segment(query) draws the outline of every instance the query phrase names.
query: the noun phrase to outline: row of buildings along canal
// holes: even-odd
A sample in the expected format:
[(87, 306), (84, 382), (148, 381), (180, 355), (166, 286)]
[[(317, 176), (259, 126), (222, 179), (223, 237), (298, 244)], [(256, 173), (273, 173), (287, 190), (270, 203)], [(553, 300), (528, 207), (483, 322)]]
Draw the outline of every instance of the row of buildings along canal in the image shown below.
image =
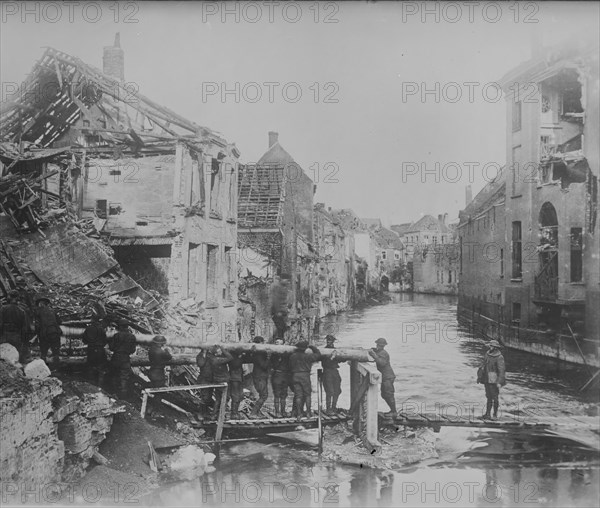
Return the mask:
[[(600, 307), (598, 223), (598, 49), (543, 50), (502, 78), (507, 108), (506, 166), (472, 200), (470, 187), (458, 223), (448, 224), (447, 214), (430, 215), (386, 228), (379, 219), (361, 218), (349, 208), (334, 209), (313, 201), (317, 185), (283, 147), (276, 132), (269, 132), (267, 151), (255, 164), (240, 163), (240, 151), (220, 134), (187, 119), (137, 93), (133, 101), (125, 82), (124, 53), (117, 36), (114, 44), (104, 49), (103, 72), (68, 54), (48, 47), (23, 86), (43, 85), (44, 94), (22, 93), (3, 111), (0, 156), (5, 174), (40, 172), (42, 193), (68, 198), (80, 218), (92, 219), (126, 274), (146, 289), (157, 291), (174, 304), (200, 306), (203, 326), (190, 326), (189, 336), (246, 341), (259, 334), (269, 338), (280, 329), (289, 343), (317, 332), (320, 318), (363, 304), (384, 290), (458, 294), (458, 316), (487, 337), (498, 338), (509, 346), (577, 363), (599, 366)], [(3, 196), (2, 232), (9, 234), (35, 228), (19, 204)], [(48, 260), (36, 259), (47, 275), (56, 265)], [(48, 235), (47, 242), (60, 241), (61, 235)], [(535, 83), (535, 98), (525, 88)]]

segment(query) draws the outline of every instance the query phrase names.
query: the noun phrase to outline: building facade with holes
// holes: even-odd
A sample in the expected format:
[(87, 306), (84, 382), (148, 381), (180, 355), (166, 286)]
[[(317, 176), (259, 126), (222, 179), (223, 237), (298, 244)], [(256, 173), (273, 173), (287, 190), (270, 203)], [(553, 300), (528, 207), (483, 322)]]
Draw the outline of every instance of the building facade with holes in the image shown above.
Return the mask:
[[(600, 249), (598, 239), (599, 106), (598, 49), (571, 44), (557, 49), (538, 49), (531, 59), (505, 75), (501, 80), (507, 104), (507, 126), (506, 167), (502, 174), (504, 186), (504, 238), (490, 237), (502, 251), (502, 281), (497, 281), (498, 268), (492, 268), (490, 275), (494, 280), (491, 296), (496, 294), (498, 302), (472, 301), (477, 284), (490, 285), (488, 281), (474, 277), (461, 280), (460, 296), (464, 304), (458, 310), (492, 319), (487, 325), (487, 335), (496, 335), (510, 346), (578, 363), (598, 364), (598, 347), (600, 339), (600, 285)], [(469, 206), (462, 212), (461, 227), (463, 277), (466, 269), (466, 244), (483, 211)], [(487, 239), (483, 232), (474, 239), (480, 243)]]
[[(187, 119), (147, 98), (124, 81), (123, 55), (118, 36), (113, 45), (104, 48), (104, 68), (103, 72), (77, 58), (52, 48), (46, 50), (23, 85), (25, 92), (15, 99), (16, 106), (2, 111), (2, 137), (6, 140), (18, 139), (44, 148), (62, 147), (73, 155), (72, 175), (76, 191), (72, 197), (81, 218), (94, 220), (97, 230), (109, 243), (124, 271), (146, 288), (159, 292), (173, 304), (184, 302), (199, 308), (196, 335), (212, 335), (227, 340), (235, 339), (237, 291), (236, 251), (237, 233), (237, 163), (239, 152), (219, 134)], [(51, 178), (43, 181), (47, 192), (53, 192)], [(33, 93), (41, 88), (45, 93)]]

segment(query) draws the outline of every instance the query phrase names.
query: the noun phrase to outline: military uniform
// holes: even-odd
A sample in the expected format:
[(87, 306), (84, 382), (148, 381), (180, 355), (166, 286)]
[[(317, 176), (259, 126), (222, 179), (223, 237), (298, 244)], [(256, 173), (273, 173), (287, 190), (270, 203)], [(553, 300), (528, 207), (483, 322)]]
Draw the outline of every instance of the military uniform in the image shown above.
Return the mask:
[(240, 355), (232, 355), (233, 357), (229, 364), (229, 395), (231, 399), (231, 418), (236, 420), (239, 416), (239, 406), (243, 398), (243, 374), (244, 354)]
[(24, 311), (16, 304), (14, 300), (12, 300), (0, 308), (0, 343), (8, 343), (12, 345), (21, 353), (26, 332), (26, 317)]
[(253, 368), (252, 375), (253, 383), (259, 397), (255, 404), (252, 414), (257, 416), (268, 396), (269, 359), (267, 354), (263, 352), (256, 352), (252, 354), (253, 362)]
[[(212, 378), (212, 383), (229, 383), (230, 379), (229, 369), (227, 364), (234, 358), (227, 350), (222, 350), (222, 355), (217, 355), (210, 352), (207, 356), (209, 363), (211, 364)], [(215, 404), (212, 417), (217, 418), (219, 414), (222, 396), (223, 388), (214, 388)]]
[(98, 321), (94, 320), (85, 330), (82, 336), (82, 340), (87, 346), (87, 365), (90, 371), (90, 376), (98, 385), (102, 384), (105, 372), (108, 364), (105, 350), (108, 340), (104, 329)]
[(274, 399), (275, 412), (277, 416), (285, 417), (286, 415), (285, 411), (286, 401), (288, 394), (288, 388), (291, 384), (291, 379), (289, 361), (289, 355), (276, 354), (271, 357), (270, 365), (272, 372), (272, 377), (271, 381)]
[(130, 332), (126, 330), (120, 330), (109, 340), (109, 347), (113, 354), (111, 361), (111, 366), (113, 373), (113, 377), (118, 383), (118, 391), (120, 396), (123, 397), (127, 394), (129, 386), (129, 382), (131, 375), (131, 370), (130, 355), (136, 351), (136, 340), (134, 335)]
[[(156, 336), (153, 340), (148, 353), (150, 364), (150, 368), (148, 372), (148, 376), (150, 380), (150, 387), (157, 388), (166, 386), (166, 381), (165, 368), (167, 364), (172, 358), (172, 356), (170, 352), (162, 347), (167, 341), (161, 336)], [(152, 406), (159, 409), (161, 400), (163, 399), (163, 394), (158, 392), (153, 394)]]
[(387, 403), (391, 410), (392, 415), (396, 415), (395, 392), (394, 386), (395, 374), (390, 363), (390, 357), (387, 351), (383, 349), (378, 350), (370, 349), (370, 354), (382, 376), (381, 389), (381, 395), (383, 400)]
[(311, 394), (312, 390), (310, 376), (312, 364), (320, 360), (321, 356), (320, 351), (314, 346), (309, 346), (313, 353), (306, 353), (305, 349), (300, 348), (290, 355), (289, 361), (292, 374), (292, 379), (294, 394), (294, 404), (293, 415), (300, 417), (302, 414), (304, 406), (306, 405), (307, 413), (310, 413), (311, 407)]
[[(326, 395), (326, 410), (328, 411), (337, 409), (337, 401), (341, 392), (341, 377), (339, 373), (339, 362), (334, 359), (323, 357), (321, 360), (323, 371), (322, 377), (324, 390)], [(333, 348), (333, 346), (325, 346), (329, 348)]]
[(50, 307), (46, 305), (39, 305), (37, 311), (37, 330), (40, 348), (41, 358), (45, 360), (49, 350), (52, 349), (52, 355), (55, 360), (59, 359), (61, 330), (60, 325), (60, 320), (55, 311)]
[[(200, 368), (200, 373), (197, 379), (198, 384), (212, 384), (212, 367), (208, 358), (208, 352), (202, 351), (196, 357), (197, 366)], [(213, 395), (214, 388), (205, 388), (200, 391), (201, 406), (202, 404), (201, 413), (203, 415), (207, 415), (212, 405)]]

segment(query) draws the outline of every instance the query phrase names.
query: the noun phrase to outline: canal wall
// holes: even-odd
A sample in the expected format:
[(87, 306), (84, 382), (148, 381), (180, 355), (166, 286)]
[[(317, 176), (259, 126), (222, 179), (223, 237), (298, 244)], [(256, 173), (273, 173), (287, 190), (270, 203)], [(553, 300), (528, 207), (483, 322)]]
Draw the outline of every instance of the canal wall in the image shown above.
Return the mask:
[(554, 359), (584, 366), (600, 368), (600, 345), (598, 341), (590, 339), (565, 335), (552, 332), (505, 325), (480, 314), (459, 309), (457, 315), (459, 323), (468, 327), (471, 333), (489, 340), (498, 340), (506, 347)]

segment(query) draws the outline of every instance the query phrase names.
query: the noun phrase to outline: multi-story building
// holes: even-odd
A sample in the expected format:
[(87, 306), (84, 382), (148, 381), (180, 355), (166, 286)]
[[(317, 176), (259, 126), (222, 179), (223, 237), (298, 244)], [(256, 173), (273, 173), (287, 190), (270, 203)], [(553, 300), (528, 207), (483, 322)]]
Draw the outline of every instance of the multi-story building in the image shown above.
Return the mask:
[(405, 255), (407, 260), (411, 260), (416, 250), (423, 246), (433, 244), (443, 244), (452, 242), (453, 232), (446, 223), (448, 214), (440, 214), (437, 219), (430, 215), (425, 215), (415, 222), (409, 225), (405, 224), (391, 226), (391, 229), (395, 231), (402, 241), (406, 248)]
[(475, 322), (485, 329), (497, 322), (505, 322), (507, 317), (505, 313), (505, 283), (509, 267), (509, 252), (506, 241), (505, 204), (505, 180), (503, 172), (483, 188), (459, 215), (460, 222), (457, 228), (458, 238), (458, 261), (459, 269), (458, 296), (458, 309), (459, 317)]
[[(506, 168), (502, 175), (505, 195), (504, 214), (505, 239), (497, 238), (499, 252), (504, 252), (489, 275), (496, 277), (500, 265), (503, 279), (492, 284), (475, 271), (483, 270), (481, 265), (470, 267), (470, 278), (466, 277), (465, 242), (470, 241), (469, 228), (477, 243), (482, 243), (490, 233), (473, 233), (474, 214), (489, 222), (484, 207), (468, 207), (462, 214), (460, 231), (463, 250), (461, 293), (463, 311), (480, 312), (489, 322), (491, 333), (501, 337), (507, 345), (545, 355), (578, 363), (599, 364), (600, 314), (600, 251), (598, 224), (598, 175), (600, 161), (598, 47), (567, 44), (560, 48), (537, 51), (531, 59), (506, 74), (500, 81), (507, 99), (507, 127)], [(492, 301), (486, 302), (488, 285)]]

